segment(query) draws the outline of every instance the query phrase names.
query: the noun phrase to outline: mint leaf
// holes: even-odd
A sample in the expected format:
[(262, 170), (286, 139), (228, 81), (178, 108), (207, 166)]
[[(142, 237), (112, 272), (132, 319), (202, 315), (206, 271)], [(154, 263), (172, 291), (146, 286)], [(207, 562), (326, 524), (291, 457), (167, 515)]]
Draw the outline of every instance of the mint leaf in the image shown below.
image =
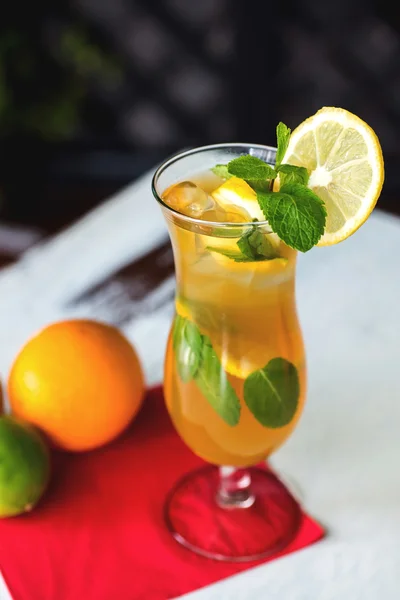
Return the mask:
[(276, 251), (273, 245), (268, 239), (267, 235), (262, 233), (254, 227), (253, 227), (241, 236), (237, 243), (238, 249), (225, 249), (211, 246), (207, 246), (206, 249), (212, 252), (216, 252), (233, 260), (236, 262), (251, 262), (269, 260), (277, 257)]
[(303, 185), (307, 185), (309, 178), (308, 170), (304, 167), (300, 167), (288, 164), (282, 164), (275, 169), (279, 174), (281, 188), (284, 185), (291, 183), (299, 183)]
[(257, 192), (257, 198), (261, 208), (273, 231), (289, 246), (303, 252), (307, 251), (317, 244), (324, 231), (327, 213), (323, 201), (308, 188), (300, 184), (287, 184), (282, 187), (279, 192)]
[(260, 159), (250, 155), (244, 155), (232, 160), (228, 164), (228, 170), (230, 174), (245, 180), (248, 181), (272, 179), (276, 177), (276, 174), (273, 168)]
[(228, 165), (226, 164), (218, 164), (211, 168), (211, 170), (215, 175), (224, 179), (228, 179), (232, 177), (228, 170)]
[(254, 232), (251, 230), (242, 235), (240, 239), (238, 240), (237, 245), (239, 249), (243, 255), (251, 260), (256, 260), (258, 255), (257, 249), (253, 247), (253, 245), (250, 239)]
[(187, 383), (193, 379), (199, 368), (200, 364), (203, 341), (202, 337), (198, 329), (193, 323), (186, 319), (177, 315), (175, 319), (172, 336), (173, 342), (173, 346), (176, 358), (176, 362), (179, 375), (184, 383)]
[(240, 402), (223, 369), (219, 359), (214, 350), (208, 337), (203, 335), (203, 342), (201, 362), (201, 366), (195, 378), (195, 381), (201, 392), (221, 418), (230, 426), (234, 426), (239, 423), (241, 407)]
[(247, 256), (239, 250), (229, 250), (211, 246), (207, 246), (206, 249), (212, 252), (215, 252), (222, 255), (227, 257), (237, 262), (253, 262), (260, 259), (255, 259)]
[(284, 123), (280, 122), (277, 126), (276, 130), (277, 140), (277, 146), (276, 161), (275, 168), (280, 165), (283, 159), (287, 149), (289, 142), (291, 131)]
[(296, 367), (290, 362), (283, 358), (278, 357), (273, 359), (264, 367), (250, 374), (244, 382), (244, 400), (249, 409), (259, 423), (268, 428), (278, 428), (289, 424), (293, 418), (297, 410), (300, 391), (299, 379)]
[(249, 242), (251, 246), (258, 256), (268, 259), (272, 259), (277, 257), (276, 249), (268, 238), (268, 234), (264, 234), (255, 228), (249, 236)]
[(247, 257), (254, 260), (262, 260), (275, 258), (277, 255), (274, 247), (268, 239), (268, 236), (262, 233), (254, 226), (251, 230), (242, 235), (237, 244), (242, 253)]
[(233, 388), (230, 383), (217, 355), (212, 347), (210, 339), (201, 333), (197, 325), (187, 319), (177, 315), (173, 327), (172, 337), (178, 374), (184, 383), (188, 383), (193, 379), (204, 396), (218, 414), (228, 425), (233, 426), (238, 424), (240, 417), (240, 402)]
[[(253, 179), (250, 179), (246, 181), (249, 186), (255, 191), (269, 191), (270, 187), (271, 179), (267, 180), (256, 179), (252, 180)], [(274, 174), (275, 178), (276, 174)]]

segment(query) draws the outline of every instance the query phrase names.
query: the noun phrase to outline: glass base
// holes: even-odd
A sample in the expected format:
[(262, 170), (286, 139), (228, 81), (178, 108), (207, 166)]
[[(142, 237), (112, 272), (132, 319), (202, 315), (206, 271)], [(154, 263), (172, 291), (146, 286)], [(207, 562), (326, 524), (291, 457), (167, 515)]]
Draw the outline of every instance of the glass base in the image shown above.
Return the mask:
[(300, 526), (302, 515), (300, 506), (280, 480), (272, 473), (261, 468), (253, 467), (248, 469), (251, 479), (252, 502), (242, 507), (224, 507), (217, 501), (220, 481), (219, 468), (210, 465), (190, 473), (181, 479), (169, 494), (165, 507), (165, 516), (167, 525), (174, 538), (185, 547), (202, 556), (222, 561), (243, 562), (265, 558), (283, 550), (294, 538)]

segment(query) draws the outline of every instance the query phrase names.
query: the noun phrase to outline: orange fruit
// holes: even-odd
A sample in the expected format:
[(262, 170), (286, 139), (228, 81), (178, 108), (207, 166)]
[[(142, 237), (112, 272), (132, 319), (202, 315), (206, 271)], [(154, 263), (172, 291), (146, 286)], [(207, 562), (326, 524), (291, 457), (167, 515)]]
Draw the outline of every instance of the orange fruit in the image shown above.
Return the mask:
[(56, 446), (66, 450), (83, 451), (99, 447), (113, 440), (129, 425), (141, 406), (145, 387), (143, 371), (136, 351), (127, 339), (116, 327), (93, 320), (74, 319), (61, 321), (51, 324), (43, 329), (23, 346), (13, 364), (8, 377), (8, 395), (12, 413), (40, 428)]

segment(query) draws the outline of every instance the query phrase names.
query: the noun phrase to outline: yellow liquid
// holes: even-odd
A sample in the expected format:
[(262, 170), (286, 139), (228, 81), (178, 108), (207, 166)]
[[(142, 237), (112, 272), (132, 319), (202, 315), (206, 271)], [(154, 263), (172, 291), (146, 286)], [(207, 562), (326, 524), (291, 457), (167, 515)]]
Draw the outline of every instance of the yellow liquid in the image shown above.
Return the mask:
[[(178, 314), (194, 322), (202, 334), (208, 336), (240, 401), (241, 411), (239, 423), (234, 426), (228, 425), (205, 398), (194, 380), (184, 383), (177, 372), (171, 333), (167, 348), (164, 385), (167, 408), (179, 434), (192, 451), (207, 461), (218, 465), (247, 466), (256, 464), (267, 457), (283, 443), (293, 430), (303, 409), (306, 384), (305, 358), (302, 337), (297, 317), (295, 299), (295, 274), (296, 252), (280, 243), (278, 254), (286, 260), (239, 263), (211, 251), (206, 247), (219, 245), (235, 247), (238, 237), (229, 239), (202, 234), (200, 230), (183, 229), (175, 220), (169, 220), (169, 229), (175, 257), (177, 285), (176, 309)], [(251, 373), (266, 366), (270, 360), (278, 356), (294, 364), (297, 369), (300, 385), (300, 396), (295, 414), (287, 425), (276, 428), (266, 427), (259, 423), (244, 402), (243, 393), (244, 380)], [(203, 179), (203, 190), (216, 185), (215, 179)]]

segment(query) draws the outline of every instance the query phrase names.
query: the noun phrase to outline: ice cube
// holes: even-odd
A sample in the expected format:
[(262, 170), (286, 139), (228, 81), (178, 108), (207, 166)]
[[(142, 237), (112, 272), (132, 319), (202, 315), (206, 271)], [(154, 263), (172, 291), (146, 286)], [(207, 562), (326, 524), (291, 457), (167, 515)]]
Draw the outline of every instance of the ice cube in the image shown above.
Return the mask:
[(184, 181), (172, 187), (163, 197), (164, 201), (173, 209), (188, 216), (196, 218), (201, 218), (204, 212), (212, 210), (215, 206), (215, 202), (212, 197), (205, 192), (202, 188), (189, 181)]

